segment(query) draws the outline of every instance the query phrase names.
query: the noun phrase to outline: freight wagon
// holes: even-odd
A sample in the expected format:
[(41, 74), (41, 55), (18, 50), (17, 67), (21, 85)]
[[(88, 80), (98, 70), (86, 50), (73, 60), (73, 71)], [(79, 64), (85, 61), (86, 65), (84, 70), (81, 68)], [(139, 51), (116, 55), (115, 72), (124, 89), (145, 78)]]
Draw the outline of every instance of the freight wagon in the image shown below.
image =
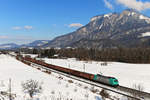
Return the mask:
[(104, 75), (96, 74), (97, 75), (92, 74), (79, 71), (71, 69), (58, 66), (50, 64), (44, 63), (46, 62), (41, 61), (28, 57), (17, 56), (17, 59), (24, 60), (28, 61), (29, 62), (35, 63), (46, 67), (52, 69), (66, 73), (71, 75), (86, 79), (96, 82), (108, 85), (113, 86), (115, 87), (119, 85), (119, 84), (118, 80), (114, 77), (102, 76)]

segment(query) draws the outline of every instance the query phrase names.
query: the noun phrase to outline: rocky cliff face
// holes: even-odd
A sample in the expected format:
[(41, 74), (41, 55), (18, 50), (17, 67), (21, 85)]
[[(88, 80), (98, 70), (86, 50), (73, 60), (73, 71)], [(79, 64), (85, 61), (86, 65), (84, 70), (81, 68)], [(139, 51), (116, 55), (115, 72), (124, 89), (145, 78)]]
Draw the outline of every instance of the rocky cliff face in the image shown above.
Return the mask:
[(44, 46), (47, 47), (60, 47), (62, 48), (70, 46), (71, 47), (77, 47), (94, 48), (92, 47), (99, 48), (114, 48), (122, 46), (125, 47), (131, 47), (142, 46), (144, 42), (145, 43), (148, 44), (145, 46), (150, 46), (148, 42), (146, 42), (150, 40), (150, 18), (143, 15), (133, 10), (125, 10), (121, 13), (113, 13), (102, 15), (96, 16), (92, 18), (88, 24), (80, 28), (74, 32), (61, 36), (57, 37)]

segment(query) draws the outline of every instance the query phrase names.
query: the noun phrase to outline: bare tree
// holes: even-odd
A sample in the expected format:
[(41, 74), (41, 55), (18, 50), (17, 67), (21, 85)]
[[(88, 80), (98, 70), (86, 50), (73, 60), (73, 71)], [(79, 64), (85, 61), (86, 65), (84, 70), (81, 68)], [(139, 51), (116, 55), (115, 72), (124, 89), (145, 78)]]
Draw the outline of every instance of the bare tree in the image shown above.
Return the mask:
[(22, 85), (23, 92), (25, 92), (29, 94), (31, 98), (32, 98), (34, 94), (39, 93), (43, 92), (42, 91), (42, 83), (41, 83), (38, 81), (34, 80), (30, 79), (32, 80), (28, 80), (24, 82), (23, 81), (21, 85)]
[(100, 95), (103, 97), (101, 98), (105, 100), (105, 98), (109, 98), (110, 96), (108, 92), (106, 90), (102, 89), (100, 93)]
[(142, 91), (144, 90), (144, 88), (142, 84), (133, 84), (133, 88), (137, 90)]
[[(133, 83), (132, 88), (135, 89), (139, 91), (143, 91), (144, 89), (143, 85), (141, 84), (134, 84)], [(134, 91), (132, 91), (131, 95), (135, 97), (140, 97), (141, 99), (142, 95), (140, 94), (138, 94)], [(132, 98), (131, 98), (127, 97), (127, 100), (137, 100)]]
[[(139, 91), (144, 91), (144, 88), (142, 84), (133, 84), (133, 88)], [(141, 94), (137, 94), (133, 92), (132, 95), (136, 97), (142, 97), (142, 95)]]

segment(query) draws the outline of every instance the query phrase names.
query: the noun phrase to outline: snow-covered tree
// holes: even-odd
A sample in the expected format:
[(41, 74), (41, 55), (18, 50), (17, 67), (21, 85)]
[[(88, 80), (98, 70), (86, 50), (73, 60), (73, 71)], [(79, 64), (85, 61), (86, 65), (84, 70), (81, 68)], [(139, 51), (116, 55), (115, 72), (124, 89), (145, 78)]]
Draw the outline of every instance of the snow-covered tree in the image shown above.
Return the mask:
[(41, 83), (38, 81), (34, 80), (30, 79), (32, 80), (28, 80), (24, 82), (23, 81), (21, 85), (22, 85), (23, 92), (28, 93), (30, 96), (32, 98), (34, 94), (41, 93), (42, 91), (42, 83)]

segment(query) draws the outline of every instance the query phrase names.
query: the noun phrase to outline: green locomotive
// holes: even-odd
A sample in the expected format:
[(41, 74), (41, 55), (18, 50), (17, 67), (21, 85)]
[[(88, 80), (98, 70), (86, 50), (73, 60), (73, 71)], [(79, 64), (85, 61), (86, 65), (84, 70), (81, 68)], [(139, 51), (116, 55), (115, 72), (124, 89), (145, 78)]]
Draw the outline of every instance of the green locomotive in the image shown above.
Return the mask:
[(94, 79), (93, 80), (100, 83), (107, 84), (105, 85), (118, 86), (119, 84), (119, 83), (117, 79), (113, 77), (109, 77), (98, 74), (96, 75), (94, 75)]

